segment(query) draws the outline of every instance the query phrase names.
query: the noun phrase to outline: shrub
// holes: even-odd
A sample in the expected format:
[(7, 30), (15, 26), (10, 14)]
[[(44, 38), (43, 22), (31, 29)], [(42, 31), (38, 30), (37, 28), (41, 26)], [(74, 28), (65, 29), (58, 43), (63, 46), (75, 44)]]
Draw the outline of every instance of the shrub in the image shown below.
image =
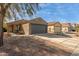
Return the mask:
[(7, 29), (5, 28), (3, 28), (3, 32), (7, 32)]

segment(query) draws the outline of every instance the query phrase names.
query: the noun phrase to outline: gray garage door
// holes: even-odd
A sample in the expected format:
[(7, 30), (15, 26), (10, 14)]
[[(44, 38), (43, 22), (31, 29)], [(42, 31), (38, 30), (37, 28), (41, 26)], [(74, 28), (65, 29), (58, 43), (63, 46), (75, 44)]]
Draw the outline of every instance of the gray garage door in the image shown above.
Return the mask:
[(54, 27), (54, 32), (57, 34), (61, 34), (61, 27)]
[(42, 25), (36, 24), (32, 24), (31, 29), (31, 33), (34, 34), (45, 33), (47, 33), (47, 25)]

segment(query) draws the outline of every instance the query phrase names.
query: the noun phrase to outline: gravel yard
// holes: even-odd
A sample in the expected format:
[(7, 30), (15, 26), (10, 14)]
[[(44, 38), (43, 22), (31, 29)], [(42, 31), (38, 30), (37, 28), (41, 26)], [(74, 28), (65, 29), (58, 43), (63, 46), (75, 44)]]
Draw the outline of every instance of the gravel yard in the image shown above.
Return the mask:
[(60, 48), (61, 47), (53, 46), (56, 45), (56, 44), (47, 40), (45, 40), (37, 38), (30, 36), (27, 37), (23, 36), (16, 36), (12, 37), (4, 39), (4, 46), (0, 48), (0, 55), (5, 55), (9, 56), (7, 55), (12, 56), (54, 56), (59, 55), (57, 56), (62, 55), (70, 55), (71, 53)]
[(16, 35), (18, 36), (7, 37), (9, 38), (4, 37), (4, 46), (2, 47), (0, 47), (0, 55), (2, 56), (6, 55), (4, 56), (68, 56), (75, 55), (79, 55), (79, 49), (78, 51), (79, 45), (78, 47), (79, 43), (79, 39), (78, 41), (79, 38), (62, 38), (64, 37), (60, 38), (62, 37), (58, 38), (52, 38), (41, 36), (36, 35), (26, 36), (20, 36)]

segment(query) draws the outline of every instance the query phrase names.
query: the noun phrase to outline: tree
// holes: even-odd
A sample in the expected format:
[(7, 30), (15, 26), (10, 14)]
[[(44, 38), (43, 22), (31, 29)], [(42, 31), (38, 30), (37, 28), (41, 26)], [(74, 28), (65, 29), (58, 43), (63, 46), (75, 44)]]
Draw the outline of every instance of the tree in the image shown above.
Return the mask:
[(26, 3), (22, 4), (18, 4), (4, 3), (0, 3), (0, 46), (3, 46), (3, 20), (6, 18), (11, 19), (12, 15), (11, 13), (14, 13), (12, 14), (16, 16), (14, 11), (12, 10), (16, 10), (18, 14), (19, 12), (21, 16), (21, 12), (23, 12), (25, 10), (29, 16), (32, 16), (36, 11), (37, 8), (38, 10), (38, 4), (28, 3), (27, 5)]
[(79, 32), (79, 26), (76, 26), (76, 31)]

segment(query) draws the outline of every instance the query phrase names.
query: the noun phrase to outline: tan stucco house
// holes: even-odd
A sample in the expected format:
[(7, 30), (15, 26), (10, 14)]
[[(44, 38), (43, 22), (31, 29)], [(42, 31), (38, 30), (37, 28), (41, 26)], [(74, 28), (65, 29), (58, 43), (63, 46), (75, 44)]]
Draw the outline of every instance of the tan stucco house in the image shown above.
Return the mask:
[(62, 32), (66, 32), (64, 33), (69, 32), (69, 25), (70, 27), (69, 23), (61, 23), (62, 25)]
[(60, 34), (62, 31), (62, 24), (59, 22), (49, 22), (48, 25), (48, 33)]
[(67, 23), (53, 22), (49, 22), (48, 25), (48, 33), (62, 33), (69, 32), (69, 24)]
[(26, 35), (33, 34), (46, 33), (47, 33), (47, 22), (40, 17), (30, 20), (19, 20), (7, 23), (8, 29), (7, 28), (8, 32), (10, 32), (18, 34), (25, 34)]

